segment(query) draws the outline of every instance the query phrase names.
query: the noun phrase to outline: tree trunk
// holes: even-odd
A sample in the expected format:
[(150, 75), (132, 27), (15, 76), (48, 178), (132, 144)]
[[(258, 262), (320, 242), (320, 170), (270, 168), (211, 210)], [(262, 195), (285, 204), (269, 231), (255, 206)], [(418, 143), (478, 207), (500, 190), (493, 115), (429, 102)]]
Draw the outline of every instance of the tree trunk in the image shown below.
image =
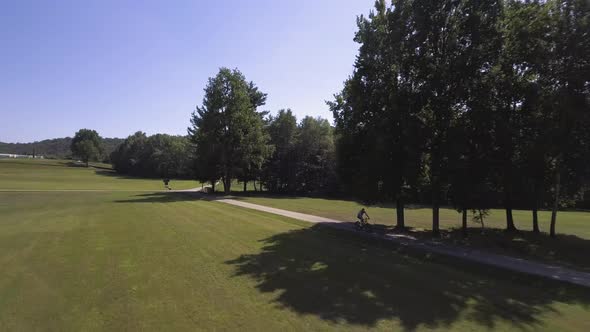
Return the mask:
[(513, 213), (511, 212), (513, 212), (511, 207), (506, 207), (505, 211), (506, 213), (506, 220), (507, 224), (506, 229), (508, 231), (515, 231), (517, 230), (514, 224)]
[(231, 178), (227, 176), (223, 178), (224, 191), (224, 195), (225, 193), (227, 195), (231, 193)]
[(404, 205), (402, 198), (398, 198), (396, 202), (396, 207), (397, 221), (396, 228), (400, 230), (406, 229), (405, 228)]
[(439, 204), (439, 190), (438, 179), (435, 179), (434, 182), (433, 186), (432, 199), (432, 228), (433, 236), (437, 236), (440, 234), (439, 221), (439, 212), (440, 208)]
[(533, 207), (532, 213), (533, 221), (533, 233), (540, 233), (540, 231), (538, 223), (538, 209), (536, 203)]
[(211, 182), (211, 192), (214, 193), (215, 193), (215, 188), (216, 182), (217, 181), (213, 180)]
[(481, 231), (483, 235), (485, 227), (484, 221), (484, 219), (481, 208), (479, 211), (479, 216), (481, 224)]
[(462, 211), (462, 235), (465, 239), (468, 235), (467, 224), (467, 209), (464, 208)]
[(432, 187), (431, 185), (432, 193), (432, 230), (433, 236), (437, 236), (440, 234), (439, 223), (439, 213), (440, 205), (439, 200), (440, 196), (440, 159), (438, 156), (439, 151), (437, 150), (438, 144), (435, 144), (435, 146), (432, 157), (431, 166), (431, 179)]
[(254, 180), (253, 183), (253, 187), (255, 192), (259, 191), (258, 190), (256, 184), (256, 180)]
[(550, 227), (550, 234), (551, 238), (556, 236), (555, 227), (558, 207), (559, 201), (560, 190), (561, 180), (561, 176), (560, 174), (559, 163), (556, 170), (555, 179), (555, 188), (554, 203), (552, 211)]
[(515, 231), (517, 230), (515, 226), (513, 217), (512, 208), (512, 201), (511, 196), (509, 192), (508, 192), (504, 195), (506, 195), (505, 200), (506, 222), (507, 223), (506, 228), (507, 231)]
[(540, 231), (538, 221), (538, 198), (539, 196), (538, 191), (538, 187), (535, 183), (533, 190), (533, 205), (532, 209), (533, 227), (533, 233), (540, 233)]
[(432, 232), (433, 230), (433, 235), (437, 236), (440, 234), (439, 221), (439, 212), (440, 208), (438, 205), (438, 201), (437, 204), (432, 207), (433, 219), (433, 227)]
[(246, 192), (247, 190), (247, 181), (244, 181), (243, 184), (243, 191)]

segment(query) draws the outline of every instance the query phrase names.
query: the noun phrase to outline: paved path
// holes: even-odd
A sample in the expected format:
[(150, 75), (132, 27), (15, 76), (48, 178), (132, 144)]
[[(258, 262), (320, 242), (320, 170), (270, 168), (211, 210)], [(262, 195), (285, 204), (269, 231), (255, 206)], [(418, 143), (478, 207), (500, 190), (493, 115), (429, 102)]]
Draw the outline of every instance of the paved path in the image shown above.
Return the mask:
[[(410, 236), (398, 234), (382, 234), (361, 232), (358, 234), (389, 241), (412, 248), (435, 253), (459, 258), (470, 261), (528, 274), (562, 281), (586, 287), (590, 287), (590, 273), (581, 272), (559, 266), (555, 266), (519, 258), (489, 253), (440, 243), (432, 241), (426, 241), (418, 240)], [(219, 199), (215, 201), (274, 214), (345, 230), (354, 231), (353, 223), (279, 209), (232, 199)]]

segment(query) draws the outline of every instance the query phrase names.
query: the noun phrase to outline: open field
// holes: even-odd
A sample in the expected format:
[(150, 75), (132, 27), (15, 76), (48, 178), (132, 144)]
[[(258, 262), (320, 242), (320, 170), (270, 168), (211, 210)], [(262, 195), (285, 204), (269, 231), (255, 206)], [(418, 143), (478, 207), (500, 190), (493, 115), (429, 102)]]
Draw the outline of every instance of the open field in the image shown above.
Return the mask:
[[(452, 209), (440, 209), (440, 225), (442, 232), (442, 241), (483, 249), (503, 254), (530, 258), (559, 264), (582, 270), (590, 271), (590, 258), (587, 254), (590, 250), (590, 213), (582, 212), (560, 211), (558, 215), (557, 230), (559, 235), (556, 240), (548, 237), (547, 232), (549, 227), (550, 211), (539, 211), (540, 227), (544, 234), (536, 235), (530, 232), (532, 230), (531, 211), (514, 210), (515, 225), (522, 231), (515, 234), (506, 234), (503, 230), (505, 226), (505, 210), (492, 209), (485, 222), (487, 230), (482, 235), (478, 225), (469, 220), (470, 236), (467, 240), (463, 240), (460, 232), (461, 222), (461, 215)], [(293, 197), (259, 196), (240, 196), (236, 198), (253, 203), (340, 220), (353, 221), (358, 211), (363, 205), (358, 202), (347, 200)], [(422, 207), (410, 207), (405, 210), (406, 226), (411, 227), (413, 235), (420, 238), (431, 238), (431, 209)], [(389, 227), (394, 226), (396, 213), (394, 207), (385, 205), (367, 207), (372, 223), (385, 225)]]
[[(199, 195), (152, 192), (0, 192), (0, 325), (3, 331), (51, 330), (55, 331), (132, 330), (359, 330), (472, 330), (585, 331), (590, 330), (590, 290), (472, 265), (436, 256), (410, 254), (386, 244), (372, 242), (347, 233), (311, 225), (290, 219), (201, 199)], [(75, 187), (89, 187), (104, 175), (90, 173), (79, 177)], [(78, 175), (78, 167), (53, 167), (67, 180), (69, 171)], [(112, 190), (129, 188), (130, 183), (112, 180)], [(37, 181), (40, 187), (49, 187), (54, 178), (49, 175)], [(33, 182), (23, 179), (29, 187)]]
[[(110, 165), (100, 164), (90, 164), (97, 167), (86, 168), (66, 160), (40, 160), (18, 159), (0, 159), (0, 190), (165, 190), (161, 179), (142, 179), (131, 177), (120, 176), (110, 169)], [(201, 186), (198, 182), (190, 180), (172, 180), (170, 184), (173, 189), (186, 189)]]

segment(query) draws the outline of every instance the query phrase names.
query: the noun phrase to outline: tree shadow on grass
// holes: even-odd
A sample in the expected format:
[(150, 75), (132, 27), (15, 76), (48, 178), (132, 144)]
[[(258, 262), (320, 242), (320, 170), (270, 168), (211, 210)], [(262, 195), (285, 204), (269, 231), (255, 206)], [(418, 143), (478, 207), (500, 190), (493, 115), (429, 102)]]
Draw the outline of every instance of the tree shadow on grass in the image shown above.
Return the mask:
[(98, 175), (102, 176), (111, 177), (119, 179), (136, 179), (134, 180), (142, 179), (146, 179), (144, 178), (134, 177), (130, 176), (122, 175), (113, 170), (111, 170), (103, 168), (99, 168), (95, 169), (95, 174)]
[(116, 200), (113, 202), (120, 203), (166, 203), (184, 201), (207, 200), (212, 200), (204, 194), (197, 192), (157, 192), (153, 193), (149, 193), (141, 194), (134, 195), (132, 199)]
[(393, 246), (361, 238), (352, 234), (319, 225), (308, 228), (300, 229), (272, 236), (261, 241), (264, 245), (260, 253), (241, 256), (225, 263), (235, 266), (235, 276), (246, 276), (256, 280), (258, 290), (265, 293), (276, 293), (275, 304), (299, 313), (314, 315), (331, 322), (373, 327), (382, 319), (396, 319), (405, 330), (413, 330), (419, 327), (438, 328), (448, 327), (457, 320), (469, 320), (483, 327), (494, 328), (498, 322), (503, 321), (516, 328), (533, 329), (541, 325), (540, 315), (556, 311), (552, 306), (553, 301), (590, 305), (590, 290), (524, 275), (466, 263), (448, 258), (427, 256), (432, 261), (424, 262), (425, 258), (407, 257), (395, 252)]

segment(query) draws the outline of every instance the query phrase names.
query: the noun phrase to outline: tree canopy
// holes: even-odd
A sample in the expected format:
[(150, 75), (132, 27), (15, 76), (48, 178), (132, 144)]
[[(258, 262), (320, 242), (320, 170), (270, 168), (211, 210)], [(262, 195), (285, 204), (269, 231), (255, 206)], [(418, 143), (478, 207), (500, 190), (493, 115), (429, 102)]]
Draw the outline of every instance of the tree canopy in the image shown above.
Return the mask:
[(88, 167), (90, 160), (96, 161), (100, 159), (104, 151), (101, 138), (98, 133), (94, 130), (86, 129), (80, 129), (75, 135), (71, 143), (71, 149), (73, 156), (80, 158), (86, 165)]
[(191, 119), (192, 126), (188, 129), (194, 148), (197, 177), (202, 181), (209, 181), (214, 184), (221, 177), (225, 192), (229, 193), (232, 180), (239, 176), (260, 168), (269, 151), (267, 134), (263, 129), (263, 115), (256, 109), (265, 103), (266, 94), (260, 92), (253, 82), (247, 82), (243, 74), (236, 69), (221, 68), (215, 77), (210, 78), (206, 87), (202, 105), (198, 106)]
[(123, 143), (111, 154), (111, 160), (115, 170), (122, 174), (147, 177), (172, 178), (188, 178), (192, 176), (192, 164), (190, 152), (190, 145), (187, 137), (162, 134), (153, 135), (148, 137), (144, 132), (137, 132), (125, 139)]

